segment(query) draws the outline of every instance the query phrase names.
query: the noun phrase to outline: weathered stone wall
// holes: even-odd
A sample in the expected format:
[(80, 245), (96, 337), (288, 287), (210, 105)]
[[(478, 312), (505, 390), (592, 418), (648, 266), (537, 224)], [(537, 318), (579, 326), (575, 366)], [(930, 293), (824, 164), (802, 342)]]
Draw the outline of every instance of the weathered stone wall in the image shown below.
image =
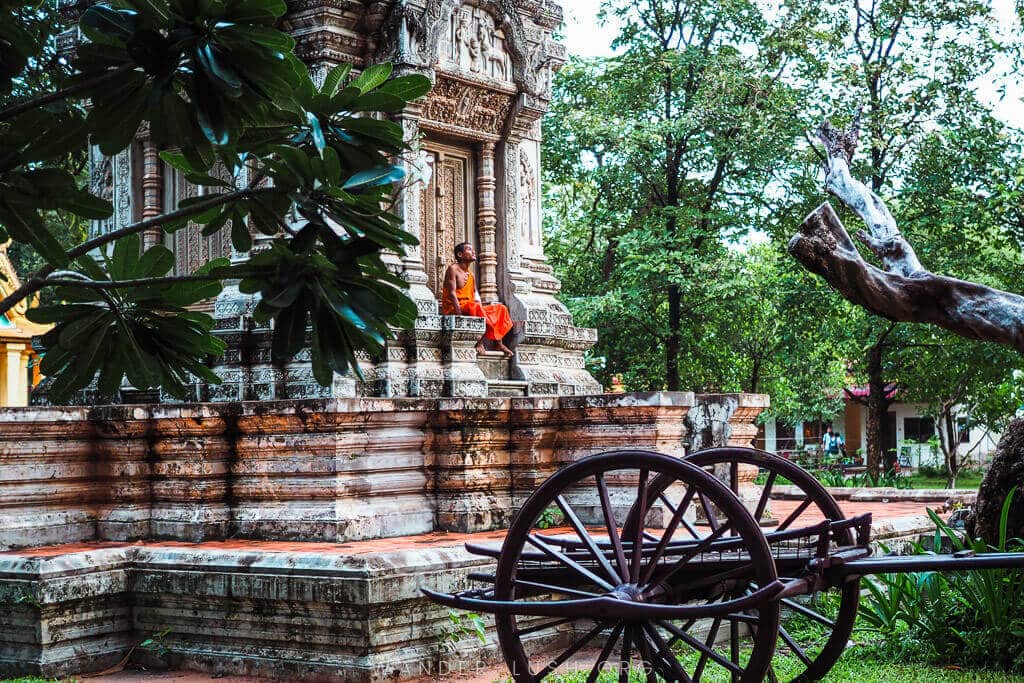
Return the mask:
[(504, 527), (521, 501), (555, 470), (587, 454), (618, 447), (646, 447), (681, 456), (685, 453), (685, 416), (695, 398), (687, 392), (595, 396), (470, 399), (348, 399), (214, 404), (5, 409), (0, 415), (0, 549), (89, 541), (164, 539), (188, 541), (240, 538), (337, 542), (423, 533), (436, 530), (477, 531)]

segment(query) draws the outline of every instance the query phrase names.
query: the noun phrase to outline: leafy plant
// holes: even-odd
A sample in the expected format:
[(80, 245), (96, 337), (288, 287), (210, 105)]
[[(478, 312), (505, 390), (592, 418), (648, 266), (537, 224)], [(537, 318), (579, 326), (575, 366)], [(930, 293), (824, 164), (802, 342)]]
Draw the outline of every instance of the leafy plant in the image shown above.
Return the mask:
[[(54, 92), (10, 93), (50, 35), (16, 4), (0, 4), (4, 66), (0, 74), (0, 238), (32, 246), (46, 262), (0, 305), (0, 313), (44, 288), (53, 288), (62, 302), (30, 313), (33, 320), (57, 325), (43, 340), (47, 352), (43, 371), (54, 378), (49, 395), (59, 402), (97, 378), (102, 393), (113, 393), (125, 378), (138, 389), (158, 387), (180, 398), (193, 378), (219, 382), (205, 365), (225, 347), (212, 333), (212, 319), (186, 307), (217, 295), (225, 278), (240, 279), (242, 291), (261, 295), (255, 317), (273, 327), (272, 356), (279, 362), (296, 355), (311, 337), (313, 374), (319, 382), (329, 384), (334, 373), (359, 372), (353, 358), (358, 351), (377, 352), (395, 327), (409, 326), (416, 314), (402, 280), (386, 270), (381, 252), (401, 252), (416, 241), (389, 210), (404, 172), (395, 159), (407, 149), (399, 124), (366, 115), (397, 112), (430, 89), (425, 75), (393, 76), (390, 64), (368, 65), (354, 78), (347, 63), (333, 68), (318, 88), (293, 50), (294, 39), (274, 27), (287, 8), (283, 0), (236, 0), (226, 3), (191, 3), (180, 0), (128, 0), (90, 5), (77, 24), (86, 41), (77, 46), (69, 75), (57, 78)], [(56, 160), (89, 141), (109, 156), (127, 148), (144, 122), (164, 162), (202, 190), (160, 216), (117, 228), (66, 249), (48, 228), (43, 216), (57, 210), (82, 219), (106, 219), (113, 213), (110, 202), (92, 194)], [(172, 275), (173, 256), (162, 246), (141, 250), (140, 237), (146, 231), (174, 232), (190, 224), (200, 226), (204, 236), (227, 230), (235, 251), (246, 254), (253, 245), (253, 233), (266, 236), (270, 247), (237, 262), (214, 260), (192, 273)], [(30, 31), (12, 29), (28, 16)]]
[(562, 514), (557, 506), (549, 506), (539, 515), (534, 525), (537, 529), (547, 529), (555, 526), (562, 521)]
[(451, 654), (458, 651), (458, 644), (465, 638), (469, 636), (475, 636), (481, 644), (486, 644), (486, 625), (484, 619), (477, 613), (449, 610), (448, 614), (449, 624), (447, 628), (442, 628), (438, 640), (442, 651)]
[[(870, 628), (893, 638), (907, 637), (919, 643), (928, 659), (967, 665), (996, 666), (1005, 670), (1024, 671), (1024, 570), (976, 570), (958, 572), (881, 575), (865, 580), (867, 595), (861, 603), (860, 618)], [(1000, 540), (998, 546), (989, 546), (979, 540), (964, 540), (932, 510), (927, 511), (936, 527), (931, 550), (916, 546), (918, 553), (939, 553), (947, 543), (954, 551), (971, 550), (978, 554), (1024, 549), (1024, 541), (1007, 537), (1007, 520), (1015, 491), (1011, 491), (1002, 508)]]
[(159, 658), (163, 659), (171, 652), (164, 642), (164, 639), (171, 631), (170, 627), (163, 630), (154, 634), (140, 643), (138, 647), (149, 651)]

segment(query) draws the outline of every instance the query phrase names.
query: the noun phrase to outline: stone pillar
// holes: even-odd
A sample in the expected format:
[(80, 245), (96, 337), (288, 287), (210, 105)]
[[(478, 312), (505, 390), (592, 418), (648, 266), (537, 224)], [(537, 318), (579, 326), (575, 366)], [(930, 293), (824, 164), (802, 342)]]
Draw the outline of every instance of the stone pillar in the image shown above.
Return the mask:
[[(700, 394), (696, 396), (694, 406), (686, 416), (689, 440), (688, 454), (708, 448), (726, 446), (750, 447), (757, 433), (757, 418), (770, 404), (768, 395), (739, 393), (735, 394)], [(753, 465), (741, 464), (738, 469), (738, 496), (752, 513), (761, 495), (761, 488), (754, 483), (759, 469)], [(718, 465), (714, 474), (727, 483), (730, 475), (728, 465)], [(698, 511), (698, 517), (704, 516)]]
[[(150, 139), (146, 138), (142, 144), (143, 169), (142, 178), (142, 204), (141, 219), (146, 220), (161, 215), (164, 211), (162, 196), (162, 168), (158, 149)], [(158, 227), (143, 232), (143, 250), (148, 249), (162, 241), (163, 230)]]
[(496, 180), (495, 173), (495, 146), (493, 142), (485, 141), (480, 144), (478, 158), (478, 174), (476, 179), (477, 197), (477, 231), (479, 243), (478, 264), (479, 281), (478, 288), (483, 303), (492, 303), (498, 301), (496, 266), (497, 262), (496, 241), (497, 217), (495, 201)]
[(4, 349), (5, 357), (3, 381), (4, 385), (3, 406), (27, 406), (27, 367), (25, 363), (26, 345), (22, 343), (6, 343)]

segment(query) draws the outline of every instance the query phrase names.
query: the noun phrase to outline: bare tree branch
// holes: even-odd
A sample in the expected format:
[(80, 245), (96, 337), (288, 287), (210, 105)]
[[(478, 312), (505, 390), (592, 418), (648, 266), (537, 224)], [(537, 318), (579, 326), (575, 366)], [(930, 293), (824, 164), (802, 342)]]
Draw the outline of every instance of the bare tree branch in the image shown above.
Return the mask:
[(838, 132), (826, 123), (818, 132), (828, 154), (826, 188), (863, 219), (868, 230), (858, 232), (858, 237), (881, 261), (883, 269), (865, 261), (831, 205), (827, 201), (815, 209), (804, 221), (788, 246), (790, 253), (808, 270), (821, 276), (847, 300), (892, 321), (935, 324), (963, 337), (1007, 344), (1024, 353), (1024, 296), (933, 273), (924, 269), (911, 246), (901, 234), (891, 213), (879, 197), (850, 174), (849, 163), (856, 146), (856, 129)]

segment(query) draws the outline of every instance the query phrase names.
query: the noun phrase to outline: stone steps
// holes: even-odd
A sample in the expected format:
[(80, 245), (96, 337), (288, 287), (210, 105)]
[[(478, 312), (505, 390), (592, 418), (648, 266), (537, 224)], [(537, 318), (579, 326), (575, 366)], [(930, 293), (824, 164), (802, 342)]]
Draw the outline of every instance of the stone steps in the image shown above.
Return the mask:
[(485, 376), (489, 381), (494, 380), (506, 380), (510, 379), (510, 359), (505, 356), (502, 352), (494, 351), (486, 351), (482, 354), (478, 354), (477, 364)]
[(507, 380), (496, 380), (492, 381), (488, 381), (488, 397), (495, 398), (520, 397), (524, 397), (528, 395), (529, 385), (527, 381)]

